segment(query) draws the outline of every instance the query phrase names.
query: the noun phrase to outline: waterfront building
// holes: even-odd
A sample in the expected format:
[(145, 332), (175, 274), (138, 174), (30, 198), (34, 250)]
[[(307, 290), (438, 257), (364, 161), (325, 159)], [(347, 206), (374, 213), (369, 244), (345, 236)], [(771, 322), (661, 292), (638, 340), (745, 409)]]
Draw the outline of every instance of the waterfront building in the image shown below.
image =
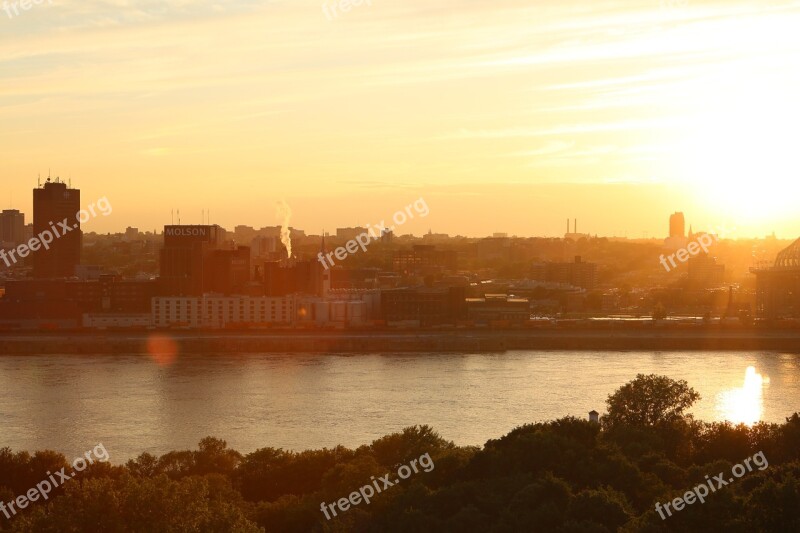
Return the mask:
[[(52, 236), (54, 226), (59, 231), (59, 235), (47, 248), (42, 247), (32, 252), (33, 264), (33, 277), (38, 278), (63, 278), (75, 276), (75, 267), (80, 263), (82, 239), (81, 224), (77, 216), (81, 209), (80, 190), (70, 188), (58, 179), (53, 183), (49, 178), (43, 186), (33, 190), (33, 232), (36, 236), (48, 231)], [(62, 230), (57, 224), (66, 222), (71, 231)]]
[(467, 318), (466, 299), (466, 287), (460, 286), (450, 287), (413, 287), (383, 290), (381, 297), (381, 306), (383, 318), (390, 325), (429, 326), (449, 324), (455, 324)]
[(503, 294), (487, 294), (481, 298), (467, 298), (466, 302), (469, 320), (479, 325), (493, 325), (501, 323), (520, 325), (530, 321), (530, 306), (528, 298), (520, 298)]
[(280, 261), (268, 261), (264, 263), (263, 272), (263, 284), (265, 296), (278, 297), (298, 293), (320, 296), (324, 296), (325, 284), (330, 284), (330, 270), (326, 270), (318, 260), (309, 260), (301, 261), (292, 259), (288, 260), (284, 259)]
[(80, 325), (85, 314), (103, 315), (120, 314), (150, 314), (151, 300), (156, 291), (156, 282), (149, 280), (124, 280), (112, 275), (101, 275), (98, 280), (80, 281), (61, 279), (42, 279), (10, 280), (5, 283), (5, 293), (0, 302), (0, 325), (11, 328), (36, 328), (49, 327), (56, 324), (60, 327), (73, 328)]
[(246, 247), (233, 248), (232, 244), (226, 247), (224, 230), (216, 225), (171, 225), (164, 228), (164, 245), (161, 251), (160, 270), (159, 278), (161, 294), (165, 296), (198, 296), (210, 292), (217, 292), (227, 294), (243, 289), (250, 279), (250, 249)]
[(752, 268), (751, 272), (756, 275), (756, 316), (760, 318), (795, 318), (800, 317), (800, 238), (779, 253), (772, 266), (761, 266)]
[(329, 298), (295, 294), (276, 297), (258, 296), (206, 294), (200, 297), (154, 297), (152, 305), (152, 325), (158, 328), (173, 328), (204, 329), (286, 327), (298, 325), (321, 326), (348, 326), (365, 324), (369, 311), (369, 302), (365, 299), (337, 297)]
[(296, 306), (296, 296), (271, 297), (231, 296), (212, 294), (200, 296), (159, 296), (152, 299), (152, 324), (156, 327), (183, 327), (196, 329), (201, 328), (224, 328), (233, 325), (241, 326), (257, 324), (290, 325), (294, 319)]

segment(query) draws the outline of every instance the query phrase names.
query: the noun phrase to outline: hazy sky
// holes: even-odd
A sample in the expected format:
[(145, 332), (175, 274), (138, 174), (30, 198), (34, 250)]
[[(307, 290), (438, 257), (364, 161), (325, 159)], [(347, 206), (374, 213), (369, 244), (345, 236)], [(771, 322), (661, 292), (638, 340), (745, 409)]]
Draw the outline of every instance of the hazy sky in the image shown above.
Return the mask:
[[(130, 225), (149, 230), (170, 222), (170, 209), (181, 209), (183, 223), (200, 223), (203, 208), (221, 225), (276, 225), (276, 203), (284, 197), (293, 210), (292, 224), (310, 232), (381, 221), (422, 195), (431, 209), (428, 218), (407, 223), (398, 233), (428, 231), (483, 235), (496, 231), (525, 235), (564, 233), (567, 217), (579, 219), (579, 231), (634, 236), (666, 234), (668, 214), (681, 209), (695, 228), (734, 227), (743, 235), (800, 236), (796, 205), (800, 183), (797, 143), (800, 120), (800, 1), (668, 0), (603, 1), (539, 0), (512, 1), (374, 0), (327, 19), (322, 0), (253, 1), (156, 0), (48, 0), (16, 15), (0, 11), (0, 201), (31, 214), (31, 192), (39, 174), (68, 177), (83, 191), (84, 204), (106, 195), (114, 207), (114, 215), (87, 223), (86, 231), (115, 231)], [(327, 0), (329, 14), (339, 2)]]

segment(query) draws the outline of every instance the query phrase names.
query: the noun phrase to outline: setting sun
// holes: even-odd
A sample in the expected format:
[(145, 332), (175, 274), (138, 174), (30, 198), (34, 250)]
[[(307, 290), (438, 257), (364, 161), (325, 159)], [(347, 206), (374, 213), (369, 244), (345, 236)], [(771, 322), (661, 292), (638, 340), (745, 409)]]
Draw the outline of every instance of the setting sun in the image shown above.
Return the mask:
[(800, 531), (800, 222), (797, 205), (800, 194), (800, 0), (0, 0), (0, 532), (134, 533), (511, 532)]

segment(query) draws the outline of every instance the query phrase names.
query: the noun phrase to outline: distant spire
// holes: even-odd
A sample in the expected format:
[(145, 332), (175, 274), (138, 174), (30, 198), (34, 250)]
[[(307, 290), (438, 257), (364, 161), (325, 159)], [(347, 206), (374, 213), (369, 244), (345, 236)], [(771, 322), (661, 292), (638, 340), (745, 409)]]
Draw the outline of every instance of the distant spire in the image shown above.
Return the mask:
[(324, 256), (326, 252), (325, 243), (325, 232), (323, 228), (322, 235), (321, 246), (320, 251), (322, 254)]

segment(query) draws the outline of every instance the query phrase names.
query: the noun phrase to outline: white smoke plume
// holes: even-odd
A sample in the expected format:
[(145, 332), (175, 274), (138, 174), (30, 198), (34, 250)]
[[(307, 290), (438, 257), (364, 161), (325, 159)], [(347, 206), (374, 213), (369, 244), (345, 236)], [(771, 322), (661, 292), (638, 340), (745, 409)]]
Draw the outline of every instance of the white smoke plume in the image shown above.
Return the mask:
[(277, 211), (276, 216), (282, 220), (280, 236), (281, 241), (286, 248), (288, 258), (292, 258), (292, 246), (289, 227), (292, 211), (286, 201), (282, 199), (277, 205)]

